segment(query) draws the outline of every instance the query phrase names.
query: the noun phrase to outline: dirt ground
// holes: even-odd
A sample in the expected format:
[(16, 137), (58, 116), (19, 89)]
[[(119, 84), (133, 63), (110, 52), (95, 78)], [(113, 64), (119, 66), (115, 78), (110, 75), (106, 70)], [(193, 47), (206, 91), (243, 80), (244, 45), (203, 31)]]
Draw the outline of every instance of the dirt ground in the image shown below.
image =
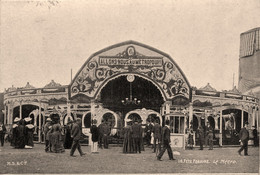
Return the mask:
[(82, 146), (83, 151), (88, 154), (81, 157), (77, 151), (75, 153), (76, 157), (69, 157), (69, 150), (66, 150), (65, 153), (45, 153), (43, 144), (35, 144), (34, 149), (14, 149), (7, 145), (0, 147), (0, 173), (3, 174), (31, 173), (50, 174), (58, 173), (69, 174), (74, 174), (79, 173), (83, 174), (126, 173), (130, 174), (139, 173), (153, 174), (156, 173), (259, 173), (259, 147), (249, 147), (249, 156), (239, 156), (237, 152), (238, 147), (232, 147), (214, 148), (214, 150), (207, 150), (209, 149), (199, 150), (196, 148), (193, 150), (173, 149), (181, 154), (173, 156), (178, 160), (171, 161), (168, 159), (167, 150), (162, 158), (163, 161), (156, 160), (156, 154), (152, 152), (152, 149), (146, 147), (144, 152), (140, 154), (122, 154), (122, 147), (118, 147), (117, 145), (110, 145), (109, 149), (100, 149), (98, 154), (90, 154), (90, 146)]

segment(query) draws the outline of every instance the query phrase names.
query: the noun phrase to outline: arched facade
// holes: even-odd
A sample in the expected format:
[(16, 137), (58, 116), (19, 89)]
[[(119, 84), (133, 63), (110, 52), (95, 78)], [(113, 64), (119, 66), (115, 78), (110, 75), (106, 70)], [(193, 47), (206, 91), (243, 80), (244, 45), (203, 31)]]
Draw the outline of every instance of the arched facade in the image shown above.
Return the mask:
[[(134, 113), (138, 114), (145, 124), (147, 118), (150, 114), (159, 116), (161, 125), (166, 120), (171, 120), (171, 126), (174, 137), (184, 136), (186, 127), (191, 127), (205, 126), (206, 122), (210, 121), (216, 130), (216, 136), (219, 146), (226, 142), (223, 136), (228, 131), (226, 125), (227, 119), (225, 116), (235, 114), (234, 121), (235, 129), (242, 127), (245, 121), (249, 122), (251, 126), (258, 125), (259, 117), (259, 100), (252, 96), (242, 94), (235, 89), (231, 91), (217, 91), (209, 85), (199, 89), (191, 87), (186, 77), (180, 68), (170, 56), (152, 47), (133, 41), (127, 41), (106, 48), (95, 53), (89, 57), (77, 73), (69, 85), (61, 85), (53, 81), (42, 88), (35, 88), (28, 83), (24, 88), (11, 88), (7, 89), (4, 95), (4, 104), (5, 108), (4, 112), (6, 124), (12, 124), (14, 117), (24, 118), (22, 110), (24, 105), (33, 105), (37, 107), (38, 113), (42, 114), (35, 120), (44, 121), (37, 127), (39, 135), (39, 141), (41, 141), (42, 127), (46, 118), (53, 112), (58, 112), (63, 125), (65, 125), (68, 117), (73, 116), (72, 119), (81, 118), (82, 120), (83, 133), (89, 137), (89, 128), (85, 127), (84, 121), (87, 115), (90, 119), (87, 121), (90, 122), (96, 118), (98, 126), (101, 123), (103, 116), (108, 114), (113, 116), (115, 124), (112, 129), (112, 135), (116, 134), (125, 124), (125, 120), (130, 115)], [(155, 87), (156, 91), (162, 100), (158, 105), (156, 110), (148, 108), (150, 106), (143, 107), (133, 104), (129, 107), (124, 105), (120, 106), (121, 111), (110, 107), (109, 103), (103, 104), (101, 94), (111, 82), (121, 77), (125, 77), (129, 83), (136, 80), (149, 82), (146, 85)], [(15, 107), (19, 108), (19, 116), (13, 116)], [(103, 92), (112, 94), (110, 100), (113, 104), (113, 92)], [(35, 108), (30, 112), (35, 113)], [(179, 140), (179, 143), (184, 143), (184, 141)], [(145, 87), (141, 93), (145, 93)], [(148, 98), (148, 95), (143, 98)]]

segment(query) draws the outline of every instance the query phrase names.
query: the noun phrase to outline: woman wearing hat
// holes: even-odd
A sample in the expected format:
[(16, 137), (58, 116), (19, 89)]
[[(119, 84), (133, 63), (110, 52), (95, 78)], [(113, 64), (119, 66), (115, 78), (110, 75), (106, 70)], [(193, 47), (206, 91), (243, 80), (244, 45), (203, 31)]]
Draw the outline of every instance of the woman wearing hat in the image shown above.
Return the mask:
[(18, 124), (17, 131), (17, 136), (16, 134), (17, 142), (16, 148), (20, 148), (21, 149), (25, 147), (25, 131), (24, 120), (20, 120)]
[(126, 119), (126, 124), (128, 125), (124, 127), (123, 130), (124, 139), (123, 142), (123, 153), (133, 153), (134, 150), (132, 136), (132, 129), (131, 125), (132, 121), (130, 119)]
[(94, 153), (98, 153), (97, 149), (98, 143), (99, 133), (97, 125), (96, 127), (97, 121), (95, 118), (93, 121), (92, 127), (91, 125), (90, 131), (92, 135), (91, 140), (92, 138), (91, 152)]
[(33, 139), (34, 125), (31, 124), (32, 119), (29, 117), (28, 117), (24, 119), (25, 123), (25, 146), (26, 144), (25, 148), (32, 148), (34, 146)]
[(11, 132), (11, 146), (15, 147), (13, 148), (18, 148), (18, 123), (20, 120), (17, 116), (14, 120), (14, 122), (11, 129), (10, 134)]
[(45, 152), (51, 151), (52, 152), (50, 140), (51, 129), (52, 127), (52, 122), (51, 124), (52, 120), (49, 118), (46, 119), (46, 125), (45, 123), (44, 128), (45, 144)]

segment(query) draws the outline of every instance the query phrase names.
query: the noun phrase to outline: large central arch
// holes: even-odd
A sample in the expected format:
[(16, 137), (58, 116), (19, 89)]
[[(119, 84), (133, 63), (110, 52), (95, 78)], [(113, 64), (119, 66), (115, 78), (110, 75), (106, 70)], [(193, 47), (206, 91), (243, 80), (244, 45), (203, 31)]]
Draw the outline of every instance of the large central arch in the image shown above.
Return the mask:
[(156, 49), (134, 41), (129, 41), (117, 44), (104, 49), (92, 55), (85, 63), (78, 72), (72, 81), (69, 87), (69, 98), (73, 99), (79, 96), (83, 96), (89, 100), (96, 99), (102, 88), (112, 79), (122, 75), (133, 74), (137, 75), (152, 82), (160, 91), (165, 101), (171, 100), (178, 96), (184, 97), (187, 99), (191, 99), (191, 87), (186, 77), (178, 66), (170, 56)]

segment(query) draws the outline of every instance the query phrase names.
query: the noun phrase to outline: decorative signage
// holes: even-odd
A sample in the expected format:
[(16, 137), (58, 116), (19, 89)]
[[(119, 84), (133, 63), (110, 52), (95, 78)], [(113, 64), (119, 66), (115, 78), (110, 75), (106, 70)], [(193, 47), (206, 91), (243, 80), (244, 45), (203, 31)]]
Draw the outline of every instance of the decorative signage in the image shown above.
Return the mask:
[(163, 61), (162, 58), (155, 57), (141, 58), (130, 58), (112, 57), (104, 57), (100, 56), (99, 59), (99, 64), (102, 66), (127, 66), (131, 65), (136, 66), (146, 66), (155, 67), (159, 67), (163, 65)]
[(131, 66), (129, 65), (138, 66), (144, 66), (155, 67), (159, 67), (163, 65), (163, 61), (162, 57), (153, 57), (136, 55), (135, 47), (131, 46), (127, 48), (124, 55), (122, 56), (100, 56), (99, 59), (99, 65), (104, 66)]

